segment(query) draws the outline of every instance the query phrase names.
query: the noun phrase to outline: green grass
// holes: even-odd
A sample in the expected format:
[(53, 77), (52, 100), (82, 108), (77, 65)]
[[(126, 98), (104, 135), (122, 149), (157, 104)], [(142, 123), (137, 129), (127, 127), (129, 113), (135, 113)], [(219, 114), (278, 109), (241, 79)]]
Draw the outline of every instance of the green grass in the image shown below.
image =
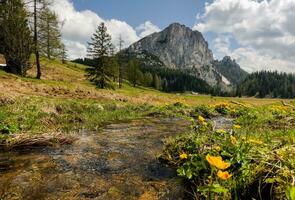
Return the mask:
[[(125, 81), (122, 89), (110, 90), (104, 90), (98, 89), (85, 78), (84, 71), (87, 66), (71, 63), (64, 64), (56, 60), (49, 60), (42, 58), (42, 69), (43, 75), (41, 80), (34, 79), (35, 67), (28, 71), (28, 77), (19, 77), (0, 70), (0, 139), (6, 140), (17, 134), (31, 135), (57, 133), (67, 134), (84, 129), (95, 131), (105, 124), (147, 117), (184, 117), (193, 121), (192, 127), (198, 125), (199, 130), (181, 134), (178, 138), (170, 139), (167, 143), (162, 158), (178, 168), (179, 175), (187, 179), (193, 186), (198, 185), (193, 191), (197, 199), (234, 199), (236, 194), (245, 195), (242, 197), (259, 199), (261, 192), (266, 192), (275, 198), (285, 198), (295, 190), (292, 181), (295, 176), (294, 171), (295, 163), (294, 158), (295, 126), (294, 101), (284, 100), (291, 106), (281, 106), (282, 99), (231, 98), (202, 95), (164, 93), (151, 88), (139, 87), (132, 87)], [(212, 130), (210, 118), (218, 115), (223, 115), (234, 119), (234, 123), (238, 124), (243, 128), (236, 130), (227, 130), (223, 136)], [(231, 179), (224, 181), (217, 177), (217, 170), (206, 161), (207, 154), (214, 156), (220, 156), (232, 166), (226, 170), (232, 175)], [(196, 120), (199, 115), (207, 118), (206, 123)], [(180, 159), (179, 154), (186, 154), (187, 158)], [(230, 135), (234, 136), (236, 141), (234, 144)], [(260, 188), (264, 185), (268, 190)], [(217, 151), (217, 145), (221, 150)], [(246, 193), (251, 195), (245, 197)]]
[[(69, 62), (64, 64), (57, 60), (50, 60), (41, 58), (43, 78), (40, 80), (34, 78), (36, 69), (34, 65), (28, 72), (28, 77), (19, 77), (0, 70), (0, 97), (2, 100), (11, 99), (16, 103), (0, 106), (1, 123), (2, 129), (12, 129), (8, 132), (21, 133), (41, 133), (53, 131), (67, 131), (76, 130), (80, 128), (87, 128), (92, 129), (100, 126), (104, 123), (122, 120), (132, 119), (145, 116), (151, 112), (173, 115), (176, 107), (171, 105), (178, 103), (183, 104), (185, 108), (177, 108), (178, 112), (187, 113), (196, 106), (202, 104), (212, 105), (223, 102), (238, 101), (246, 104), (257, 105), (267, 105), (279, 102), (281, 100), (273, 99), (233, 98), (213, 97), (205, 95), (178, 94), (174, 93), (168, 94), (150, 88), (130, 86), (128, 82), (125, 82), (122, 89), (110, 90), (104, 90), (98, 89), (85, 78), (85, 72), (86, 66)], [(56, 111), (59, 106), (63, 108), (62, 112)], [(102, 111), (101, 106), (104, 108)]]

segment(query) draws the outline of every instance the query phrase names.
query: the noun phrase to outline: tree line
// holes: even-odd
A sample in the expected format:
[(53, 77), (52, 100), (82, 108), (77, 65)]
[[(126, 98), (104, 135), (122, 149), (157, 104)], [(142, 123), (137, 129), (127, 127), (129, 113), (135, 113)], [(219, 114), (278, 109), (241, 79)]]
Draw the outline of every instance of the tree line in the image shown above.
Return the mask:
[(88, 54), (87, 58), (74, 60), (74, 62), (89, 66), (86, 71), (88, 79), (91, 81), (99, 88), (115, 88), (117, 84), (121, 88), (123, 80), (127, 80), (134, 87), (139, 86), (152, 87), (158, 90), (169, 92), (179, 92), (192, 91), (204, 93), (209, 93), (213, 90), (205, 81), (198, 78), (191, 73), (182, 70), (172, 69), (165, 67), (153, 66), (153, 67), (145, 65), (145, 61), (135, 56), (129, 54), (121, 48), (123, 42), (120, 37), (119, 51), (115, 53), (115, 48), (112, 42), (110, 34), (108, 34), (107, 29), (104, 23), (101, 23), (91, 38), (91, 42), (88, 43)]
[(44, 56), (50, 59), (58, 58), (65, 62), (67, 55), (67, 50), (61, 40), (61, 22), (59, 22), (56, 14), (49, 9), (50, 4), (50, 0), (1, 0), (0, 5), (0, 53), (4, 55), (6, 62), (6, 71), (19, 75), (25, 76), (28, 69), (32, 66), (30, 62), (31, 54), (35, 55), (34, 63), (37, 69), (36, 78), (40, 79), (42, 74), (40, 60), (40, 56)]
[(238, 85), (236, 94), (239, 96), (253, 96), (261, 98), (269, 97), (272, 98), (295, 98), (295, 74), (290, 74), (274, 71), (276, 72), (263, 71), (255, 72), (247, 76), (244, 81), (243, 81)]
[(86, 70), (86, 75), (90, 81), (94, 83), (98, 88), (110, 88), (115, 89), (117, 85), (121, 88), (125, 79), (134, 87), (139, 86), (153, 87), (156, 89), (161, 90), (162, 86), (161, 78), (155, 73), (145, 72), (140, 69), (140, 63), (138, 59), (134, 58), (126, 57), (122, 50), (122, 46), (124, 42), (120, 36), (119, 41), (119, 48), (117, 53), (114, 44), (112, 44), (112, 39), (110, 35), (107, 31), (107, 26), (102, 22), (97, 28), (95, 32), (88, 43), (88, 53), (87, 58), (73, 60), (73, 62), (83, 64), (89, 66)]

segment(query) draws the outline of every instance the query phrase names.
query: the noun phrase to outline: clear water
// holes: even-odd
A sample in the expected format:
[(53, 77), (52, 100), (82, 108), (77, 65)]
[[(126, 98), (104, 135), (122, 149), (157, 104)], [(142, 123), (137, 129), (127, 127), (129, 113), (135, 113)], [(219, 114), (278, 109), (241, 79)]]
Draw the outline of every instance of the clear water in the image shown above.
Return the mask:
[(175, 170), (158, 162), (156, 157), (161, 151), (163, 146), (162, 142), (164, 138), (178, 134), (185, 131), (188, 126), (187, 122), (177, 119), (144, 119), (125, 123), (121, 123), (108, 125), (99, 132), (95, 133), (80, 132), (79, 139), (72, 145), (62, 147), (58, 149), (48, 148), (24, 152), (18, 152), (0, 153), (0, 199), (83, 199), (101, 199), (105, 200), (112, 199), (140, 199), (144, 200), (155, 199), (184, 199), (184, 190), (181, 185), (180, 181), (175, 174)]

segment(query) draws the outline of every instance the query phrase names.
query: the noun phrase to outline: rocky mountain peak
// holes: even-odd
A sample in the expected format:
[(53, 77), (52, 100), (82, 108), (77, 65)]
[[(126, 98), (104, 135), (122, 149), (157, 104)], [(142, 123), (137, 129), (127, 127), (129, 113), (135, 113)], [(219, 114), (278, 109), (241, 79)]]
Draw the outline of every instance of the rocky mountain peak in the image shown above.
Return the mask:
[[(186, 26), (178, 23), (173, 23), (166, 28), (160, 32), (154, 33), (131, 45), (126, 51), (128, 53), (139, 55), (142, 59), (143, 55), (147, 53), (156, 56), (163, 65), (168, 68), (177, 69), (188, 71), (197, 77), (202, 79), (206, 81), (209, 85), (213, 86), (223, 82), (223, 77), (212, 64), (214, 62), (213, 55), (212, 51), (209, 49), (208, 44), (201, 33)], [(150, 62), (151, 66), (155, 62)]]
[(146, 51), (159, 57), (159, 58), (167, 67), (174, 68), (190, 68), (194, 67), (199, 68), (205, 65), (209, 65), (213, 59), (212, 51), (208, 49), (208, 45), (200, 32), (194, 31), (187, 27), (178, 23), (173, 23), (162, 31), (151, 35), (146, 37), (139, 41), (133, 44), (128, 50), (137, 52)]

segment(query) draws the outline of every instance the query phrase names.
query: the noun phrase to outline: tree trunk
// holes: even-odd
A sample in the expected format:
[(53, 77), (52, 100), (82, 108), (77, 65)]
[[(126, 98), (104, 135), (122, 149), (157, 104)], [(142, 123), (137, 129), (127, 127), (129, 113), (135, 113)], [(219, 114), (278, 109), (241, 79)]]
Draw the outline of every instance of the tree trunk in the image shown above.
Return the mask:
[(122, 81), (123, 77), (122, 76), (122, 70), (123, 72), (122, 68), (122, 64), (120, 61), (119, 66), (119, 88), (122, 88)]
[(37, 26), (37, 3), (36, 1), (38, 0), (34, 0), (34, 47), (36, 59), (37, 74), (36, 78), (39, 79), (41, 78), (41, 69), (39, 56), (38, 43)]

